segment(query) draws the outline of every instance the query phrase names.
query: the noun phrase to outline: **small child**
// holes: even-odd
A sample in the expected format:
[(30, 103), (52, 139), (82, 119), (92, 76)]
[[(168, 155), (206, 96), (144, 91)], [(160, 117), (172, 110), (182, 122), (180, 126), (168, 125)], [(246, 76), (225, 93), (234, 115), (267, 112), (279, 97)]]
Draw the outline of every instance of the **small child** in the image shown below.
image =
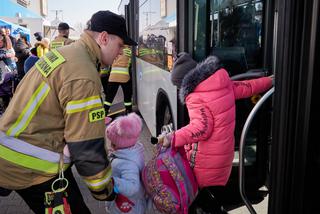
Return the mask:
[(106, 131), (107, 142), (109, 150), (109, 158), (111, 162), (112, 171), (112, 175), (114, 182), (114, 190), (117, 195), (116, 199), (114, 201), (106, 202), (106, 209), (108, 213), (116, 214), (117, 213), (144, 214), (146, 206), (145, 192), (140, 177), (141, 171), (145, 165), (144, 160), (144, 146), (138, 141), (142, 128), (142, 121), (138, 115), (134, 113), (131, 113), (125, 116), (120, 116), (107, 126)]

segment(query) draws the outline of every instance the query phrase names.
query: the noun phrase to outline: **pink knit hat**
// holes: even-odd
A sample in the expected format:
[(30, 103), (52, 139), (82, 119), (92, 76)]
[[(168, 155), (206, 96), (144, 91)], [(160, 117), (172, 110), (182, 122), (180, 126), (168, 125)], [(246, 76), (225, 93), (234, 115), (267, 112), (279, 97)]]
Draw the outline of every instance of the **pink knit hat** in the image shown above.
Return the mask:
[(134, 145), (137, 141), (139, 137), (140, 133), (142, 129), (142, 121), (140, 117), (135, 113), (130, 113), (130, 114), (116, 118), (106, 129), (106, 135), (109, 140), (110, 140), (114, 147), (114, 149), (121, 149), (130, 147)]

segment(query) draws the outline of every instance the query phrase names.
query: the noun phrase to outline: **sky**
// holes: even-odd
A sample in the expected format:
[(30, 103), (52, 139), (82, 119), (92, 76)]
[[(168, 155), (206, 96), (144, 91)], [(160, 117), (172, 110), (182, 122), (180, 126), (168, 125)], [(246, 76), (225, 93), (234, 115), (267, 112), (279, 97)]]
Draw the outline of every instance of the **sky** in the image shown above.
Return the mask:
[(82, 23), (85, 27), (85, 23), (91, 18), (92, 14), (100, 10), (109, 10), (113, 12), (118, 13), (118, 6), (121, 0), (48, 0), (48, 13), (47, 20), (52, 21), (56, 18), (56, 12), (53, 10), (63, 10), (58, 12), (58, 18), (63, 21), (68, 23), (71, 26), (77, 30), (78, 30), (82, 27), (79, 27), (79, 23)]

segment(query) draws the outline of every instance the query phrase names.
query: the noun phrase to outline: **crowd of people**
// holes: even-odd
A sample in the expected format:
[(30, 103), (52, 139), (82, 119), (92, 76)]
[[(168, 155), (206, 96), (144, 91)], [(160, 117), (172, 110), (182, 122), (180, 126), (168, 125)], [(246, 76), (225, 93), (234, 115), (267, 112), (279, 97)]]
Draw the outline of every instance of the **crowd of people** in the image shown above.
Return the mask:
[[(8, 195), (12, 191), (17, 192), (35, 213), (47, 213), (55, 207), (55, 197), (67, 198), (68, 203), (63, 203), (64, 209), (70, 209), (72, 213), (90, 213), (75, 180), (70, 166), (74, 165), (94, 198), (106, 202), (106, 209), (111, 213), (147, 213), (147, 200), (140, 177), (141, 171), (144, 166), (143, 147), (138, 139), (142, 129), (142, 122), (139, 116), (132, 112), (131, 89), (125, 98), (127, 114), (105, 125), (105, 119), (116, 90), (120, 86), (131, 87), (129, 70), (132, 46), (138, 45), (128, 35), (124, 18), (109, 11), (99, 11), (92, 15), (79, 41), (69, 40), (69, 24), (59, 23), (59, 34), (51, 43), (39, 33), (34, 34), (37, 40), (32, 48), (23, 34), (15, 41), (6, 30), (0, 37), (0, 56), (4, 69), (0, 72), (12, 74), (10, 80), (20, 82), (17, 88), (12, 84), (7, 100), (6, 110), (0, 119), (0, 196)], [(225, 186), (231, 173), (234, 148), (235, 100), (263, 92), (272, 86), (272, 77), (265, 77), (254, 80), (242, 81), (231, 81), (226, 70), (221, 67), (217, 58), (213, 55), (200, 63), (195, 62), (186, 52), (178, 55), (172, 71), (172, 83), (180, 89), (180, 102), (187, 105), (190, 119), (190, 123), (178, 130), (161, 137), (159, 141), (163, 146), (184, 147), (189, 161), (201, 190), (213, 186)], [(106, 103), (101, 97), (102, 85), (99, 71), (104, 67), (110, 67), (109, 81), (114, 82), (104, 89), (113, 91)], [(60, 182), (59, 191), (67, 194), (58, 194), (52, 190), (56, 181)], [(6, 75), (1, 75), (1, 86), (6, 82)], [(225, 213), (224, 209), (216, 209), (214, 213)], [(205, 203), (202, 208), (206, 212), (210, 212)], [(196, 201), (202, 202), (201, 191)], [(62, 182), (68, 179), (68, 184)]]
[(4, 112), (7, 107), (17, 85), (22, 80), (24, 76), (29, 70), (36, 62), (40, 58), (44, 56), (50, 49), (54, 49), (66, 45), (71, 44), (74, 40), (69, 39), (69, 31), (70, 27), (67, 23), (61, 22), (58, 27), (58, 35), (50, 43), (50, 39), (42, 36), (41, 32), (35, 32), (34, 36), (36, 40), (35, 44), (32, 46), (28, 40), (27, 35), (21, 33), (15, 37), (11, 35), (10, 28), (2, 27), (0, 33), (0, 64), (1, 68), (0, 77), (0, 98), (2, 102), (0, 102), (0, 115)]
[(16, 59), (14, 48), (16, 44), (16, 40), (12, 37), (10, 35), (10, 31), (11, 30), (2, 28), (0, 34), (0, 97), (2, 100), (2, 106), (0, 106), (0, 111), (4, 111), (6, 107), (9, 103), (11, 97), (13, 93), (14, 88), (12, 83), (13, 83), (14, 76), (17, 74), (17, 68)]

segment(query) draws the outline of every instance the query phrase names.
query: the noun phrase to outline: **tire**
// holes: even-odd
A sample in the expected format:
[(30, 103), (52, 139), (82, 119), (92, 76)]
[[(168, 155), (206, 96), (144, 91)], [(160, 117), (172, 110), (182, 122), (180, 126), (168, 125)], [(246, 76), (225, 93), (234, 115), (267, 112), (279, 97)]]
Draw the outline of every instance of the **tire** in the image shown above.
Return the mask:
[(157, 115), (156, 119), (157, 123), (156, 125), (157, 129), (157, 135), (161, 134), (161, 130), (162, 126), (167, 125), (171, 123), (173, 123), (173, 118), (171, 109), (168, 103), (169, 102), (162, 102), (162, 105), (159, 105), (159, 107), (157, 111)]

